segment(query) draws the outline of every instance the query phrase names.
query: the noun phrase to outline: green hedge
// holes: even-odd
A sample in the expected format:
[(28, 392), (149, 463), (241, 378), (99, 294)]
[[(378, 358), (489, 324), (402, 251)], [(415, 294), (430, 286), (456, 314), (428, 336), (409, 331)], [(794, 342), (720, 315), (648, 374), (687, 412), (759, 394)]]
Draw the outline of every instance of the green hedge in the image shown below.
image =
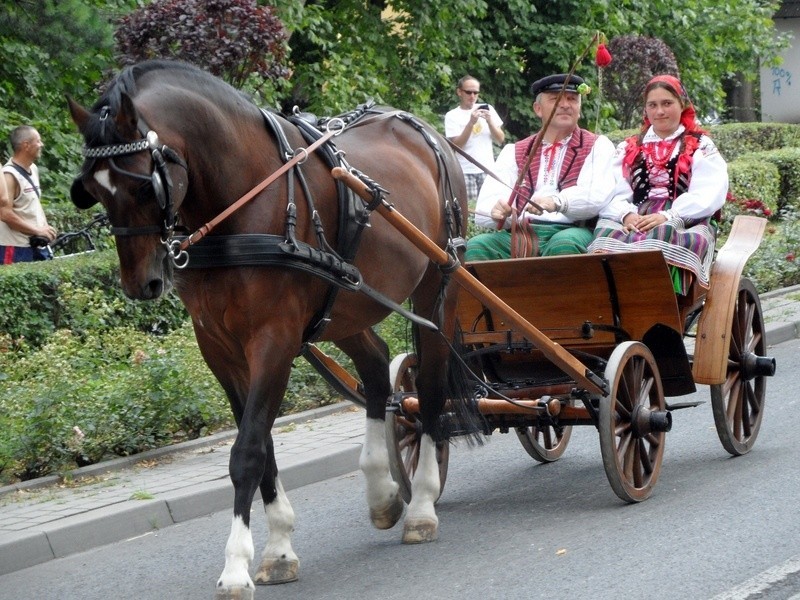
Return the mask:
[(97, 329), (107, 330), (119, 327), (131, 327), (140, 331), (152, 333), (165, 333), (181, 325), (187, 318), (186, 310), (175, 295), (169, 295), (160, 300), (151, 302), (138, 302), (127, 299), (122, 292), (119, 282), (119, 265), (116, 251), (106, 250), (49, 261), (8, 265), (0, 268), (0, 334), (3, 346), (24, 344), (40, 347), (58, 329), (68, 329), (79, 335)]
[[(743, 162), (759, 164), (764, 171), (769, 173), (768, 178), (770, 179), (769, 202), (770, 207), (779, 210), (789, 209), (800, 210), (800, 147), (792, 147), (745, 154), (731, 164), (736, 165)], [(775, 178), (777, 173), (777, 190), (774, 197), (774, 206), (772, 194), (775, 190), (776, 185)]]
[(734, 161), (728, 163), (729, 183), (729, 195), (741, 200), (750, 199), (760, 199), (773, 213), (776, 211), (780, 197), (781, 183), (780, 171), (776, 165), (756, 158), (747, 158)]

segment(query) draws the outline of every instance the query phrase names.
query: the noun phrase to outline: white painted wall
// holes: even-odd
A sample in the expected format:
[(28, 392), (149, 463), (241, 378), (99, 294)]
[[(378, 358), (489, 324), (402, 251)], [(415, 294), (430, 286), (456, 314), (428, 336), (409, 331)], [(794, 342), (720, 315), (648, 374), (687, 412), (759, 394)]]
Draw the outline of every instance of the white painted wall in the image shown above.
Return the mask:
[(775, 25), (778, 32), (788, 32), (793, 34), (793, 38), (788, 48), (782, 52), (783, 62), (779, 67), (761, 69), (760, 75), (762, 122), (777, 122), (800, 123), (800, 41), (798, 41), (798, 32), (800, 28), (800, 19), (793, 18), (789, 19), (779, 18), (775, 20)]

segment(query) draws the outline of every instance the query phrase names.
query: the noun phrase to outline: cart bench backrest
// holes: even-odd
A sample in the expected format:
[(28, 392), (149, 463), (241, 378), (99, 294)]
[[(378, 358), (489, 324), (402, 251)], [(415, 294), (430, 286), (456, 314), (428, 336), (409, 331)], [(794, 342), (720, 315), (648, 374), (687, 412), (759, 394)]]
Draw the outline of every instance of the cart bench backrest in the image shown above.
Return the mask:
[[(472, 262), (465, 266), (495, 294), (551, 340), (567, 347), (614, 345), (625, 339), (641, 341), (646, 332), (659, 323), (681, 333), (682, 325), (667, 265), (659, 250), (616, 254), (598, 254)], [(465, 343), (501, 343), (501, 337), (508, 335), (509, 328), (500, 315), (493, 315), (478, 299), (461, 289), (459, 300), (458, 316)], [(593, 327), (592, 338), (587, 338), (585, 323)]]

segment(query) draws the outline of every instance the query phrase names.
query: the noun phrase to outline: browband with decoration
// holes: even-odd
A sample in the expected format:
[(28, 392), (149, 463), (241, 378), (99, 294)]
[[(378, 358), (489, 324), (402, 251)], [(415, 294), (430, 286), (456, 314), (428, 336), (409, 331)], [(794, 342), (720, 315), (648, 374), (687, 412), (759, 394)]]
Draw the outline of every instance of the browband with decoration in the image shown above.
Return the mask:
[(91, 158), (106, 158), (110, 157), (136, 153), (146, 150), (150, 147), (150, 143), (146, 138), (139, 141), (122, 144), (110, 145), (95, 147), (84, 147), (82, 152), (84, 157)]

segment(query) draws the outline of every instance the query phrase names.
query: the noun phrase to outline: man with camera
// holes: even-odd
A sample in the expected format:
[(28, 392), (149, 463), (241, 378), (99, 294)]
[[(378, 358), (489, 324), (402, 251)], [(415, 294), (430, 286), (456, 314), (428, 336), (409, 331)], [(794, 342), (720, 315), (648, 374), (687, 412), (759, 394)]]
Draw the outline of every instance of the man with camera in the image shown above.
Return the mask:
[[(43, 144), (38, 131), (30, 125), (17, 126), (11, 133), (10, 138), (13, 155), (2, 168), (4, 185), (0, 190), (0, 255), (3, 264), (49, 259), (47, 244), (56, 238), (56, 230), (48, 224), (40, 199), (40, 187), (37, 167), (34, 163), (41, 155)], [(7, 193), (3, 194), (3, 188), (7, 188)]]
[[(460, 101), (460, 105), (445, 114), (445, 136), (480, 165), (490, 167), (494, 162), (494, 155), (492, 143), (502, 144), (505, 138), (502, 128), (503, 122), (493, 107), (485, 103), (478, 102), (480, 82), (469, 74), (459, 80), (456, 92)], [(458, 152), (458, 158), (465, 176), (469, 206), (474, 206), (481, 186), (486, 176), (485, 171)]]

